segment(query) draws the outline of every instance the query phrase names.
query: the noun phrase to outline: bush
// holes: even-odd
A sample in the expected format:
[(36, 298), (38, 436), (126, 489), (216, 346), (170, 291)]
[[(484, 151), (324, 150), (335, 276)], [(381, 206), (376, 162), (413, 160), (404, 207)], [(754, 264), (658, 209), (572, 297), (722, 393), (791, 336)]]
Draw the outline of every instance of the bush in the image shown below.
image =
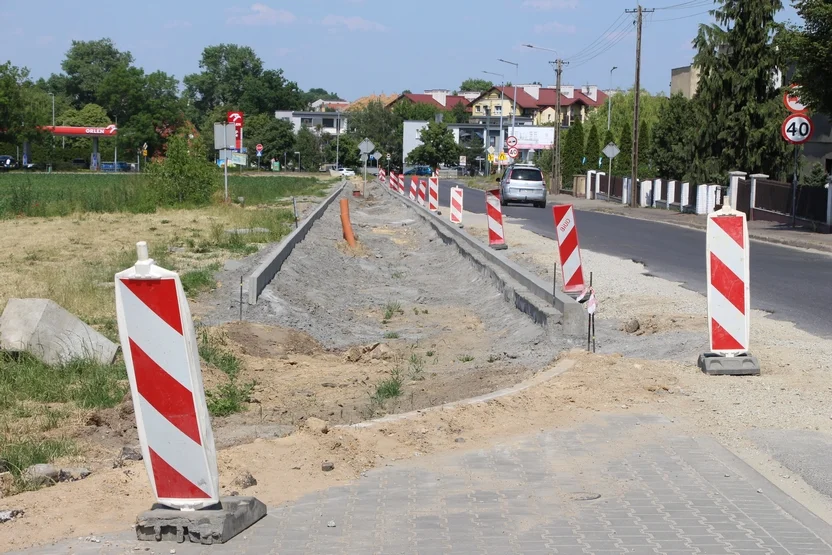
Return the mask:
[(219, 190), (221, 178), (218, 168), (207, 160), (204, 142), (198, 135), (193, 138), (178, 136), (169, 139), (166, 158), (153, 160), (148, 169), (149, 183), (160, 203), (168, 205), (185, 203), (199, 205), (209, 203), (213, 193)]

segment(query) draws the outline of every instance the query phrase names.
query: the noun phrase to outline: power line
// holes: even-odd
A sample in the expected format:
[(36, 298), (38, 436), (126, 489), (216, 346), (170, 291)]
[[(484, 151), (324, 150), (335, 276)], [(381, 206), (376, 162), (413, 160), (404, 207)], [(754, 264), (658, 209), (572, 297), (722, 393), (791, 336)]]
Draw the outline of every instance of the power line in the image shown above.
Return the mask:
[(620, 26), (620, 22), (622, 18), (626, 18), (627, 13), (622, 12), (618, 17), (607, 29), (602, 32), (600, 36), (590, 43), (581, 49), (581, 51), (577, 53), (572, 56), (565, 58), (570, 59), (578, 57), (581, 53), (595, 47), (594, 46), (598, 43), (602, 41), (617, 24)]
[(654, 9), (645, 9), (639, 4), (635, 10), (624, 10), (628, 13), (637, 13), (637, 19), (636, 62), (634, 92), (634, 110), (633, 139), (631, 178), (630, 202), (631, 206), (637, 206), (636, 202), (637, 198), (636, 194), (638, 177), (639, 142), (640, 92), (641, 57), (642, 41), (643, 17), (644, 12), (650, 13), (654, 12)]
[(711, 13), (711, 10), (705, 10), (707, 11), (671, 18), (653, 20), (652, 17), (649, 23), (664, 22), (681, 20), (699, 16)]
[(655, 10), (662, 10), (685, 9), (692, 9), (709, 5), (713, 6), (714, 2), (713, 0), (689, 0), (691, 1), (683, 2), (678, 4), (667, 6), (655, 8)]
[(609, 44), (607, 48), (598, 52), (594, 55), (579, 62), (572, 66), (572, 69), (583, 66), (601, 55), (605, 53), (613, 48), (621, 42), (630, 36), (629, 34), (622, 34), (611, 42)]
[[(632, 22), (632, 18), (626, 18), (616, 26), (609, 28), (603, 35), (594, 41), (595, 45), (586, 47), (580, 52), (568, 59), (575, 64), (582, 63), (597, 56), (608, 50), (622, 37), (628, 36), (624, 31)], [(598, 42), (602, 40), (607, 39), (608, 42)], [(618, 32), (621, 36), (614, 37)]]

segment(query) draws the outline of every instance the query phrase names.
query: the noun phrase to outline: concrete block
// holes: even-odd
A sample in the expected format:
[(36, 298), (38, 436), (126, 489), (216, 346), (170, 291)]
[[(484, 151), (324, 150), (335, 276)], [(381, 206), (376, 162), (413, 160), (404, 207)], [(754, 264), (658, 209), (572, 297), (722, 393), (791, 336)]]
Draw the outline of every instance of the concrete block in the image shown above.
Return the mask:
[(45, 299), (10, 299), (0, 319), (0, 349), (11, 352), (28, 352), (47, 364), (56, 365), (77, 359), (91, 359), (102, 364), (111, 364), (119, 347), (115, 344), (51, 300)]
[(705, 373), (711, 375), (752, 376), (760, 375), (761, 371), (760, 365), (758, 359), (750, 354), (729, 357), (714, 353), (705, 353), (699, 356), (698, 364), (699, 368)]
[(141, 541), (175, 541), (180, 544), (186, 541), (208, 545), (225, 543), (263, 518), (267, 512), (266, 506), (254, 497), (224, 497), (220, 499), (221, 508), (192, 511), (183, 511), (171, 509), (165, 506), (156, 504), (151, 510), (141, 513), (138, 517), (136, 527), (137, 538)]

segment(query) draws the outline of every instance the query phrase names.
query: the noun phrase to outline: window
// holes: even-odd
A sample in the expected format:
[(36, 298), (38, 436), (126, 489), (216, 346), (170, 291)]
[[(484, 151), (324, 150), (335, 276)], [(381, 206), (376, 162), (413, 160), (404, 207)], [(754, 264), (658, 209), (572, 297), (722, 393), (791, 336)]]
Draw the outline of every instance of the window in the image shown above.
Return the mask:
[(498, 105), (494, 107), (494, 111), (493, 111), (495, 115), (502, 115), (502, 105)]
[(516, 169), (512, 170), (511, 177), (512, 180), (525, 181), (543, 181), (542, 175), (539, 169), (524, 168), (522, 169)]
[(335, 126), (335, 119), (333, 118), (325, 118), (322, 120), (323, 124), (322, 122), (323, 127), (328, 128), (334, 128)]
[(314, 124), (311, 122), (313, 122), (312, 118), (301, 118), (301, 125), (306, 127), (310, 127)]
[(482, 105), (477, 105), (475, 106), (476, 112), (482, 112)]

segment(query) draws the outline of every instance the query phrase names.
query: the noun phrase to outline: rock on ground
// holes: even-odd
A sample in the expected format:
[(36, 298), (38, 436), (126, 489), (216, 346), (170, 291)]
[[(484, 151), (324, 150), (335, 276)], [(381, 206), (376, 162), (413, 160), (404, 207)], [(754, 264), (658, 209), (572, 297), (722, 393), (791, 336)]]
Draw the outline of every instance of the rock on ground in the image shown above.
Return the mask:
[(60, 480), (61, 471), (58, 467), (48, 464), (35, 464), (25, 469), (22, 475), (23, 480), (27, 483), (38, 486), (45, 485), (52, 485)]
[(243, 489), (256, 485), (257, 481), (250, 472), (244, 471), (233, 480), (232, 485), (236, 486)]

